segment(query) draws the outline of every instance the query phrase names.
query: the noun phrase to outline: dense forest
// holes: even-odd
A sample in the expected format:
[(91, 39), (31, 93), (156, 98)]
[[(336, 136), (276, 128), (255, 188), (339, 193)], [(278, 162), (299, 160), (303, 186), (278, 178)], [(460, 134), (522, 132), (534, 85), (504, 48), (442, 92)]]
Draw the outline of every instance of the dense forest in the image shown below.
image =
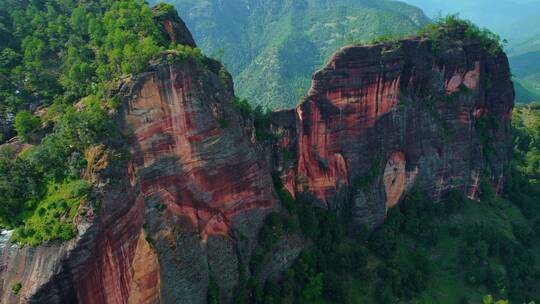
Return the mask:
[[(513, 112), (514, 160), (502, 196), (496, 196), (494, 187), (485, 179), (480, 186), (482, 195), (479, 201), (474, 201), (457, 192), (450, 192), (438, 203), (420, 191), (412, 191), (399, 206), (389, 210), (386, 222), (371, 234), (366, 227), (352, 239), (347, 232), (347, 222), (336, 215), (312, 206), (310, 195), (302, 195), (294, 199), (276, 177), (275, 184), (283, 204), (290, 215), (275, 214), (269, 217), (259, 235), (260, 245), (250, 261), (251, 270), (255, 273), (259, 271), (272, 247), (285, 235), (299, 231), (313, 242), (314, 246), (303, 252), (292, 268), (285, 273), (280, 281), (269, 281), (261, 286), (254, 278), (247, 281), (237, 289), (236, 303), (479, 303), (533, 303), (540, 301), (540, 294), (536, 288), (540, 281), (540, 205), (540, 103), (532, 103), (526, 106), (518, 106)], [(439, 30), (443, 26), (451, 33), (454, 28), (466, 28), (466, 36), (482, 41), (486, 50), (493, 53), (502, 49), (503, 40), (491, 32), (451, 15), (435, 22), (420, 30), (419, 34), (428, 36), (435, 41), (446, 38), (446, 32)], [(245, 113), (250, 113), (248, 101), (236, 104)], [(215, 292), (209, 289), (210, 303), (215, 303)], [(381, 36), (378, 41), (391, 41), (395, 37)], [(253, 117), (261, 117), (257, 110)]]
[[(315, 246), (304, 251), (291, 269), (284, 273), (280, 281), (268, 281), (262, 286), (254, 279), (246, 280), (237, 290), (235, 303), (464, 303), (533, 303), (540, 301), (540, 295), (536, 287), (540, 281), (540, 205), (540, 103), (517, 107), (513, 115), (514, 141), (514, 162), (502, 196), (496, 196), (492, 185), (484, 180), (481, 185), (482, 198), (478, 201), (470, 200), (458, 192), (450, 192), (438, 203), (418, 190), (409, 194), (399, 206), (389, 210), (386, 222), (371, 235), (366, 227), (352, 239), (346, 232), (348, 224), (336, 215), (312, 206), (310, 196), (300, 196), (295, 201), (277, 178), (275, 184), (282, 202), (290, 214), (274, 214), (268, 217), (259, 235), (260, 245), (250, 260), (250, 269), (256, 274), (268, 257), (269, 250), (285, 235), (300, 232), (312, 241)], [(209, 303), (217, 303), (216, 289), (209, 288)], [(249, 104), (245, 102), (236, 105), (248, 114)]]

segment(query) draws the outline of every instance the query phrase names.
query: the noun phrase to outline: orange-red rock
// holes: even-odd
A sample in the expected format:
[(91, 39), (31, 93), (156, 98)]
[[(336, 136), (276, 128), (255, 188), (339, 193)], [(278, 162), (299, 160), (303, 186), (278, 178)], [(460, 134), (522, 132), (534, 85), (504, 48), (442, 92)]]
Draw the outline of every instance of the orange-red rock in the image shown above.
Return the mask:
[[(296, 154), (296, 162), (283, 170), (283, 164), (278, 161), (276, 168), (288, 188), (294, 187), (295, 192), (311, 192), (325, 207), (352, 215), (354, 226), (367, 223), (373, 226), (384, 219), (386, 208), (395, 206), (413, 186), (437, 199), (452, 189), (457, 189), (473, 198), (477, 197), (480, 172), (488, 172), (487, 177), (500, 191), (511, 156), (511, 131), (510, 120), (514, 96), (507, 58), (502, 52), (494, 55), (486, 51), (477, 41), (456, 37), (443, 43), (437, 54), (428, 39), (412, 38), (389, 44), (345, 47), (334, 55), (323, 69), (315, 74), (310, 92), (307, 97), (295, 110), (276, 114), (272, 127), (287, 136), (277, 145), (285, 146)], [(295, 171), (296, 179), (291, 182), (290, 171)]]

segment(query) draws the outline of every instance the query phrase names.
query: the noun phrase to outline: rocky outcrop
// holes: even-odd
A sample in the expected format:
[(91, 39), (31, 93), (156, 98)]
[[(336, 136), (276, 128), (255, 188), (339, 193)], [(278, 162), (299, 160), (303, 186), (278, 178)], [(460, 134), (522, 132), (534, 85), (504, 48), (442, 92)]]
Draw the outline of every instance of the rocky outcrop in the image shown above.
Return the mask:
[[(152, 241), (161, 268), (161, 297), (165, 303), (201, 303), (205, 301), (209, 278), (213, 277), (219, 283), (225, 300), (230, 299), (233, 289), (239, 282), (239, 270), (244, 267), (256, 242), (258, 229), (262, 223), (266, 214), (278, 207), (278, 201), (273, 189), (269, 167), (241, 127), (242, 119), (232, 104), (234, 94), (222, 84), (217, 71), (213, 72), (191, 60), (170, 65), (156, 65), (151, 71), (132, 80), (121, 88), (121, 94), (127, 101), (126, 116), (126, 126), (132, 133), (130, 145), (131, 155), (132, 180), (140, 185), (141, 196), (145, 204), (145, 233)], [(166, 54), (163, 62), (172, 54)]]
[(164, 37), (169, 41), (176, 44), (185, 45), (192, 47), (196, 47), (196, 44), (193, 38), (191, 33), (186, 26), (184, 22), (178, 15), (177, 11), (171, 6), (167, 4), (162, 4), (157, 5), (152, 9), (155, 21), (158, 25)]
[[(164, 54), (143, 74), (124, 80), (119, 93), (124, 102), (117, 119), (128, 142), (129, 161), (118, 165), (103, 177), (101, 212), (94, 217), (86, 218), (79, 224), (79, 238), (65, 244), (50, 244), (34, 248), (10, 246), (3, 253), (3, 303), (21, 302), (42, 303), (205, 303), (208, 283), (211, 277), (218, 281), (224, 302), (229, 301), (240, 278), (240, 272), (249, 273), (245, 268), (257, 239), (258, 231), (268, 213), (278, 208), (278, 200), (273, 188), (269, 166), (241, 127), (242, 119), (232, 105), (234, 95), (229, 82), (218, 75), (217, 65), (214, 61), (201, 62), (193, 58), (182, 60), (174, 52)], [(17, 296), (9, 291), (18, 282), (23, 287)]]
[(472, 198), (478, 198), (480, 179), (485, 177), (500, 192), (511, 156), (511, 131), (510, 120), (514, 96), (507, 59), (503, 52), (487, 51), (479, 41), (457, 37), (437, 46), (427, 38), (411, 38), (391, 43), (368, 46), (348, 46), (336, 53), (325, 67), (314, 76), (312, 86), (307, 98), (293, 110), (275, 113), (273, 120), (273, 129), (282, 136), (275, 150), (286, 148), (295, 153), (295, 161), (287, 166), (278, 158), (275, 166), (287, 188), (294, 192), (311, 192), (325, 208), (351, 214), (356, 227), (362, 224), (373, 226), (383, 221), (387, 209), (395, 206), (413, 186), (437, 199), (450, 190), (457, 189)]

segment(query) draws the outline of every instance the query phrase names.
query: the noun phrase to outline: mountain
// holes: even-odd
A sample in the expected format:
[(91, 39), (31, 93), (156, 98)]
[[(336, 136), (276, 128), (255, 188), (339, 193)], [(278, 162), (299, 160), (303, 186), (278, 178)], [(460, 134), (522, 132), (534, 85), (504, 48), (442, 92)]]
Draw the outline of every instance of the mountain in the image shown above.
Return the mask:
[[(2, 93), (2, 101), (17, 99), (19, 88), (36, 99), (21, 99), (11, 111), (16, 137), (0, 146), (0, 226), (3, 230), (0, 247), (0, 294), (2, 303), (223, 303), (388, 303), (421, 299), (430, 304), (443, 297), (449, 302), (477, 301), (489, 291), (522, 303), (538, 297), (536, 272), (538, 207), (537, 166), (537, 121), (527, 108), (515, 114), (517, 142), (512, 142), (512, 116), (514, 93), (507, 58), (497, 41), (469, 23), (452, 17), (424, 29), (420, 35), (366, 45), (354, 44), (338, 50), (315, 76), (307, 94), (295, 108), (268, 113), (235, 96), (232, 77), (221, 63), (202, 54), (185, 25), (171, 5), (159, 5), (151, 9), (140, 0), (22, 2), (14, 0), (2, 12), (17, 37), (10, 46), (1, 45), (16, 61), (2, 66), (4, 74), (14, 80)], [(49, 82), (30, 81), (31, 71), (48, 77)], [(511, 163), (513, 146), (518, 157)], [(291, 9), (299, 3), (286, 2)]]
[(419, 9), (399, 2), (386, 0), (379, 1), (367, 0), (358, 1), (346, 0), (333, 1), (323, 0), (302, 0), (298, 1), (278, 0), (235, 0), (229, 1), (207, 0), (203, 1), (183, 0), (170, 0), (191, 29), (196, 40), (204, 52), (222, 60), (233, 76), (238, 94), (248, 99), (253, 104), (273, 108), (286, 108), (297, 104), (301, 96), (306, 93), (311, 81), (309, 75), (322, 66), (335, 49), (353, 41), (366, 41), (383, 34), (409, 34), (415, 32), (429, 21)]

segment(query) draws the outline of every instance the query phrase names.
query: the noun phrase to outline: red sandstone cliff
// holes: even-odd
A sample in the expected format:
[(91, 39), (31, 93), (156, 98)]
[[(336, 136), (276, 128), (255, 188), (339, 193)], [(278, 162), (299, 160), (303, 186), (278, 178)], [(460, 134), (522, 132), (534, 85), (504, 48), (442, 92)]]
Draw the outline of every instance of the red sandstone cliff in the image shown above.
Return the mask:
[(306, 99), (293, 110), (274, 113), (273, 128), (283, 136), (277, 145), (295, 152), (296, 163), (284, 168), (278, 157), (276, 168), (280, 173), (284, 183), (291, 192), (311, 192), (324, 207), (352, 215), (356, 227), (361, 224), (375, 225), (383, 220), (387, 209), (396, 205), (413, 186), (437, 198), (452, 189), (460, 190), (472, 198), (478, 197), (480, 179), (483, 174), (500, 191), (511, 156), (511, 128), (510, 121), (514, 95), (507, 58), (502, 52), (495, 54), (486, 51), (478, 41), (456, 38), (445, 42), (436, 53), (431, 41), (426, 38), (412, 38), (393, 43), (370, 46), (349, 46), (336, 53), (325, 67), (314, 76), (312, 87)]
[[(210, 276), (219, 283), (225, 301), (231, 297), (233, 288), (238, 284), (240, 269), (246, 266), (252, 249), (256, 244), (258, 230), (267, 214), (278, 207), (278, 200), (273, 188), (269, 166), (241, 127), (242, 119), (232, 105), (233, 95), (231, 82), (218, 76), (220, 65), (210, 60), (204, 63), (193, 59), (181, 60), (173, 52), (164, 54), (145, 73), (125, 80), (119, 92), (124, 101), (118, 119), (128, 143), (129, 161), (110, 169), (103, 178), (106, 183), (101, 189), (103, 206), (100, 213), (80, 224), (78, 238), (66, 244), (51, 244), (33, 248), (7, 247), (2, 261), (7, 268), (2, 272), (3, 286), (3, 303), (18, 302), (55, 303), (204, 303)], [(21, 281), (23, 288), (17, 297), (10, 293), (10, 286)]]

